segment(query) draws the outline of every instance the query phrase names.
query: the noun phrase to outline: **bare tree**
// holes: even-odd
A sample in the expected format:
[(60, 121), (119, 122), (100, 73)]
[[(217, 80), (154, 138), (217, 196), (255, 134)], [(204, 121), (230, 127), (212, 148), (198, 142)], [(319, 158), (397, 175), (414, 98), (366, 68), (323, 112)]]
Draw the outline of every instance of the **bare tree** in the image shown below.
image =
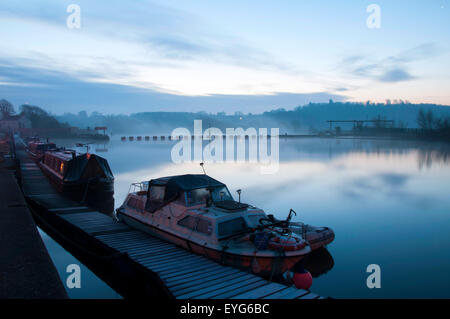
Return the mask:
[(11, 115), (15, 113), (13, 105), (8, 101), (4, 99), (0, 100), (0, 113), (2, 116), (3, 117)]
[(429, 129), (433, 129), (434, 119), (434, 115), (431, 109), (426, 113), (426, 118), (427, 128)]
[(424, 109), (420, 109), (418, 113), (417, 122), (418, 126), (422, 129), (426, 129), (427, 127), (427, 121), (425, 113), (423, 110)]

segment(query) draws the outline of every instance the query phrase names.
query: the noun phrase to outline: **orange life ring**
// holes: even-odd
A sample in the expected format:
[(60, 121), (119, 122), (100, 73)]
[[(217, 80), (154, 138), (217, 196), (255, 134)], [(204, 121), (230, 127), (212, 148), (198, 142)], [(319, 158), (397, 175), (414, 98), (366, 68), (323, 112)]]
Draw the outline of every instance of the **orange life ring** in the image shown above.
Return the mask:
[(268, 247), (275, 250), (292, 251), (303, 249), (306, 245), (306, 241), (303, 240), (295, 236), (277, 236), (279, 235), (272, 237), (269, 241)]

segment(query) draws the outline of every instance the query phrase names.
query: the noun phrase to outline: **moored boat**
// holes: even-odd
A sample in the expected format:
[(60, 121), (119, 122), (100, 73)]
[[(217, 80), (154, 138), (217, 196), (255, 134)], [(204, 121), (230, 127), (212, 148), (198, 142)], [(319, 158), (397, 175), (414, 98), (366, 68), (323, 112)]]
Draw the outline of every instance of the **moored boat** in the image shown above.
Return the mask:
[(56, 145), (57, 144), (46, 141), (48, 142), (43, 142), (36, 138), (34, 138), (28, 142), (26, 146), (26, 150), (31, 157), (36, 161), (40, 161), (44, 155), (46, 151), (56, 149)]
[(39, 164), (42, 170), (49, 178), (60, 192), (65, 193), (76, 200), (80, 201), (84, 201), (89, 197), (98, 200), (112, 198), (114, 191), (114, 178), (107, 161), (103, 158), (97, 155), (88, 153), (82, 154), (78, 154), (73, 150), (60, 149), (45, 152), (43, 157)]
[(292, 210), (286, 220), (277, 220), (260, 209), (233, 199), (226, 185), (206, 175), (193, 175), (189, 174), (155, 179), (148, 182), (135, 183), (121, 207), (116, 210), (118, 219), (134, 227), (174, 243), (198, 254), (204, 255), (221, 263), (245, 269), (249, 269), (255, 274), (277, 276), (289, 270), (311, 252), (311, 246), (301, 233), (290, 229)]

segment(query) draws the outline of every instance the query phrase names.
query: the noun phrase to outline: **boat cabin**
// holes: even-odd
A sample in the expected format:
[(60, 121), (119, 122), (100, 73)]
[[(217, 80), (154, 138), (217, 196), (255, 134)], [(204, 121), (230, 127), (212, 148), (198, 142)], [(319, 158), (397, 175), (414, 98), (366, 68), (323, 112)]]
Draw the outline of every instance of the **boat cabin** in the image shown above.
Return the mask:
[(198, 175), (188, 174), (178, 176), (164, 177), (141, 183), (133, 184), (138, 190), (131, 191), (123, 206), (126, 211), (134, 211), (133, 215), (142, 221), (150, 222), (159, 225), (158, 227), (170, 229), (178, 233), (191, 234), (198, 239), (208, 237), (210, 241), (217, 242), (229, 238), (259, 224), (259, 220), (266, 217), (264, 211), (255, 207), (234, 200), (226, 185), (206, 175)]
[(112, 172), (106, 160), (99, 156), (87, 153), (85, 154), (77, 155), (75, 151), (71, 150), (61, 150), (59, 151), (50, 151), (46, 152), (43, 158), (42, 163), (44, 170), (50, 171), (66, 182), (76, 182), (96, 178), (114, 179)]
[(55, 143), (47, 142), (42, 142), (35, 140), (28, 142), (28, 149), (32, 156), (37, 157), (42, 157), (46, 151), (54, 149), (56, 149), (56, 145)]

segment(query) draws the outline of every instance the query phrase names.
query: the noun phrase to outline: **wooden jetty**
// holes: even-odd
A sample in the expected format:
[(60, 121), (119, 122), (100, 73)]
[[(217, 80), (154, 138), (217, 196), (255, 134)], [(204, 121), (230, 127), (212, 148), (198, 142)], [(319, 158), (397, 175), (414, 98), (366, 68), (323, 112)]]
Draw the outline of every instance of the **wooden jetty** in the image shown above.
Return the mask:
[(277, 299), (317, 299), (321, 297), (311, 292), (268, 281), (251, 273), (217, 263), (207, 258), (190, 252), (182, 248), (121, 223), (109, 216), (67, 199), (56, 192), (34, 162), (29, 159), (23, 150), (17, 149), (17, 155), (21, 164), (23, 190), (39, 226), (88, 267), (98, 276), (124, 297), (137, 297), (162, 296), (181, 299), (200, 298), (229, 299), (227, 298), (246, 299), (272, 298)]

